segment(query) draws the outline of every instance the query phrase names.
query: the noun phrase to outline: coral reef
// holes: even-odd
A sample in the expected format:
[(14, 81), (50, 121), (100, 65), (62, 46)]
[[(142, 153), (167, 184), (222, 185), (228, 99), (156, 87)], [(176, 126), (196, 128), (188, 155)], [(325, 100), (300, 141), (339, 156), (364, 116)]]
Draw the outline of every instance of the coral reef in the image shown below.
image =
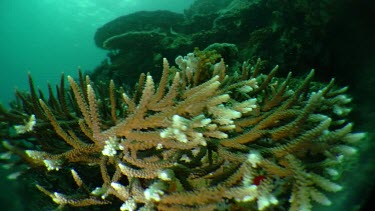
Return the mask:
[[(185, 19), (183, 14), (176, 13), (164, 10), (156, 11), (141, 11), (119, 17), (105, 24), (96, 31), (94, 38), (97, 47), (112, 51), (108, 55), (110, 62), (104, 61), (94, 72), (91, 77), (95, 82), (96, 78), (104, 79), (102, 78), (115, 79), (117, 83), (122, 83), (134, 85), (134, 78), (136, 78), (146, 69), (155, 69), (162, 62), (160, 52), (164, 52), (164, 54), (169, 54), (167, 49), (174, 45), (174, 48), (180, 48), (188, 43), (181, 35), (176, 34), (175, 30), (180, 31), (181, 24)], [(123, 71), (132, 69), (130, 71)]]
[(168, 34), (172, 33), (173, 28), (176, 28), (180, 22), (184, 21), (184, 15), (164, 10), (159, 10), (157, 11), (141, 11), (133, 13), (128, 15), (122, 16), (106, 24), (99, 28), (95, 34), (94, 40), (97, 46), (101, 48), (108, 49), (126, 49), (126, 47), (132, 47), (127, 45), (123, 46), (113, 45), (109, 45), (110, 42), (114, 42), (118, 40), (119, 42), (123, 41), (127, 38), (127, 34), (136, 32), (153, 33), (166, 36)]
[(313, 82), (314, 69), (302, 80), (292, 77), (291, 72), (284, 78), (275, 77), (279, 67), (275, 67), (267, 74), (263, 73), (260, 59), (252, 66), (245, 62), (239, 70), (229, 74), (223, 59), (216, 63), (217, 55), (213, 52), (204, 53), (197, 50), (184, 57), (180, 56), (175, 59), (177, 67), (170, 66), (167, 59), (163, 59), (163, 71), (160, 82), (156, 83), (150, 74), (141, 74), (135, 90), (117, 88), (113, 81), (104, 84), (92, 81), (80, 73), (77, 81), (68, 75), (69, 89), (65, 89), (65, 80), (63, 75), (55, 95), (50, 84), (48, 98), (41, 92), (37, 93), (30, 75), (30, 93), (16, 92), (17, 98), (9, 111), (1, 107), (0, 114), (0, 136), (3, 141), (2, 150), (11, 158), (9, 162), (27, 164), (30, 171), (38, 169), (47, 175), (59, 171), (62, 182), (73, 178), (75, 184), (63, 188), (58, 181), (51, 182), (39, 181), (35, 186), (61, 208), (68, 207), (100, 206), (125, 210), (264, 210), (270, 208), (297, 210), (311, 210), (315, 202), (328, 206), (332, 203), (325, 193), (340, 191), (339, 178), (356, 152), (355, 144), (365, 137), (365, 133), (352, 133), (353, 124), (346, 119), (349, 112), (351, 99), (345, 94), (347, 87), (337, 88), (332, 80), (327, 85)]

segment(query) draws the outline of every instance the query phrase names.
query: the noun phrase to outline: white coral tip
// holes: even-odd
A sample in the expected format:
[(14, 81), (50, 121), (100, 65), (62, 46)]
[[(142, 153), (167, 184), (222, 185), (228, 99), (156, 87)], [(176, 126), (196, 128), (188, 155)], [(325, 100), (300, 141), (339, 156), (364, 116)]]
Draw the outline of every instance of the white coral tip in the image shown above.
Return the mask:
[(247, 161), (251, 164), (253, 168), (256, 168), (258, 164), (262, 161), (262, 158), (259, 152), (255, 151), (252, 151), (248, 156), (248, 157)]
[(174, 172), (170, 169), (167, 169), (160, 171), (158, 175), (158, 179), (159, 178), (164, 181), (171, 181), (174, 176)]
[(366, 133), (360, 132), (358, 133), (350, 133), (346, 135), (343, 139), (344, 142), (352, 144), (357, 142), (365, 138), (366, 137)]
[(135, 200), (131, 197), (129, 198), (124, 202), (120, 208), (121, 211), (132, 211), (136, 210), (137, 206)]

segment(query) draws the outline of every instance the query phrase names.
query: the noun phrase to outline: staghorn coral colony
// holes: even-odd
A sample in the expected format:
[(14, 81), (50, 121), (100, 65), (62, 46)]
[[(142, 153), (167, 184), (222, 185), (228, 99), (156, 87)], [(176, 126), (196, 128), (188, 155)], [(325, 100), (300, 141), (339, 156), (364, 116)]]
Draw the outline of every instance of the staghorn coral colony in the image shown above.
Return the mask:
[(315, 203), (330, 206), (331, 202), (326, 193), (342, 191), (339, 179), (352, 155), (356, 153), (355, 144), (365, 137), (365, 133), (352, 133), (353, 124), (347, 121), (351, 100), (345, 93), (348, 88), (337, 88), (332, 80), (329, 84), (312, 83), (313, 70), (302, 80), (293, 78), (291, 72), (284, 78), (275, 77), (278, 70), (278, 65), (267, 74), (262, 71), (260, 60), (252, 66), (245, 62), (237, 72), (229, 73), (223, 59), (216, 63), (217, 56), (210, 60), (202, 56), (202, 52), (196, 51), (184, 57), (180, 56), (175, 59), (176, 67), (170, 66), (167, 60), (163, 59), (163, 72), (159, 83), (155, 82), (150, 74), (142, 74), (134, 91), (117, 88), (112, 80), (106, 85), (92, 82), (89, 77), (79, 74), (77, 81), (68, 75), (69, 88), (65, 89), (65, 76), (61, 77), (61, 85), (56, 87), (56, 95), (50, 85), (48, 96), (36, 91), (30, 75), (30, 93), (16, 92), (16, 100), (9, 111), (1, 107), (0, 117), (2, 121), (1, 129), (2, 151), (14, 158), (9, 161), (27, 164), (29, 172), (36, 169), (47, 174), (59, 171), (65, 180), (75, 180), (66, 193), (57, 190), (68, 189), (57, 182), (37, 181), (36, 187), (61, 208), (90, 206), (101, 207), (111, 206), (115, 210), (262, 210), (270, 209), (311, 210)]

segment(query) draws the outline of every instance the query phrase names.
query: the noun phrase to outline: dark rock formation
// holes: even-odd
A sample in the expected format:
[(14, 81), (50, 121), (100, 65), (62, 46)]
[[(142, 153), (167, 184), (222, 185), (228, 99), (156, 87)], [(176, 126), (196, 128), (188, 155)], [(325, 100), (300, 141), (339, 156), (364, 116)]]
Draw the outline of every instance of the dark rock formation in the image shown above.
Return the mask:
[[(178, 14), (166, 11), (138, 12), (118, 18), (99, 28), (95, 36), (95, 42), (99, 47), (112, 50), (109, 56), (109, 63), (103, 67), (99, 67), (94, 75), (98, 76), (103, 72), (109, 72), (110, 77), (121, 78), (121, 82), (133, 84), (138, 80), (135, 76), (142, 72), (159, 71), (158, 65), (163, 56), (172, 61), (174, 55), (184, 55), (197, 47), (203, 49), (214, 43), (230, 43), (236, 45), (238, 49), (240, 61), (248, 60), (254, 63), (259, 57), (265, 61), (264, 65), (269, 67), (278, 64), (285, 73), (292, 70), (299, 75), (303, 75), (312, 68), (317, 69), (317, 76), (329, 80), (333, 75), (328, 71), (334, 68), (335, 58), (334, 41), (335, 33), (339, 30), (336, 26), (338, 21), (345, 21), (342, 12), (348, 1), (328, 0), (311, 1), (303, 0), (292, 1), (264, 0), (198, 0), (182, 14)], [(227, 61), (233, 67), (233, 61)], [(101, 69), (110, 67), (110, 71)], [(228, 55), (222, 55), (225, 59)]]

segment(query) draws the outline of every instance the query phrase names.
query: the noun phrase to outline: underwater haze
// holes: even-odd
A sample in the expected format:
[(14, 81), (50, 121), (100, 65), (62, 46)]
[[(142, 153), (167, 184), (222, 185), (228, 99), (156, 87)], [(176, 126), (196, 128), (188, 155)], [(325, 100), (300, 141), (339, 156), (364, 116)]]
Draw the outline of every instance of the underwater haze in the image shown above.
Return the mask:
[[(104, 59), (107, 52), (96, 47), (93, 39), (96, 28), (119, 16), (142, 10), (167, 9), (176, 12), (181, 12), (191, 4), (193, 0), (117, 0), (43, 0), (1, 0), (0, 5), (0, 63), (1, 67), (0, 76), (0, 82), (1, 86), (0, 99), (1, 104), (5, 106), (14, 98), (14, 92), (15, 88), (25, 91), (28, 90), (27, 73), (30, 72), (33, 76), (35, 84), (41, 85), (41, 90), (47, 90), (46, 82), (48, 81), (53, 85), (59, 81), (62, 72), (73, 76), (77, 75), (77, 66), (81, 67), (85, 71), (90, 71)], [(22, 210), (19, 203), (13, 199), (19, 194), (14, 192), (15, 183), (9, 183), (3, 174), (4, 169), (0, 169), (0, 187), (2, 187), (2, 193), (0, 197), (1, 210)]]
[[(0, 211), (69, 210), (204, 210), (317, 210), (321, 211), (342, 210), (375, 210), (372, 199), (375, 194), (375, 129), (375, 73), (375, 0), (297, 0), (289, 1), (267, 0), (0, 0), (0, 69)], [(33, 76), (33, 83), (28, 82), (28, 72)], [(64, 73), (65, 82), (60, 83), (61, 73)], [(56, 92), (48, 90), (48, 82)], [(78, 68), (83, 71), (78, 80)], [(82, 75), (89, 75), (90, 79), (84, 80)]]
[(27, 73), (30, 72), (33, 76), (35, 84), (42, 84), (41, 90), (47, 89), (46, 82), (48, 81), (53, 85), (58, 82), (62, 72), (73, 76), (77, 74), (77, 67), (81, 67), (85, 71), (90, 71), (104, 59), (107, 52), (95, 46), (93, 38), (96, 29), (107, 22), (119, 16), (142, 10), (150, 10), (165, 9), (180, 13), (191, 4), (193, 0), (110, 0), (66, 0), (62, 1), (50, 0), (5, 0), (0, 2), (0, 46), (1, 64), (0, 78), (1, 90), (0, 101), (4, 106), (13, 98), (15, 88), (22, 90), (28, 90)]

